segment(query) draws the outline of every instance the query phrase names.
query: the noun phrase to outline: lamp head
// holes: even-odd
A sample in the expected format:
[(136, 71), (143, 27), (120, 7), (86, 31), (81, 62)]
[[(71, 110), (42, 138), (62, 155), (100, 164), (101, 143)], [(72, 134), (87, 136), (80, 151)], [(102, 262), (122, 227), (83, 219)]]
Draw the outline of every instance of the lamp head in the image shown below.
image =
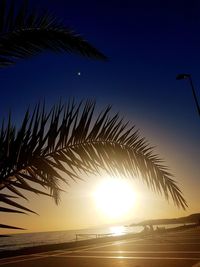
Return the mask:
[(176, 77), (177, 81), (178, 80), (186, 79), (190, 77), (190, 74), (178, 74)]

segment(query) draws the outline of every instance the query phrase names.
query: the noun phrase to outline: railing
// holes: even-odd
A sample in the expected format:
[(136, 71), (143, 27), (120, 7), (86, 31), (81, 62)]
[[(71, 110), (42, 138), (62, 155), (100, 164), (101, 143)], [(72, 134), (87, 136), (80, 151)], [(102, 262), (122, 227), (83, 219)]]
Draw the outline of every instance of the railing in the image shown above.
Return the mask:
[(76, 234), (76, 236), (75, 240), (77, 241), (81, 239), (89, 239), (100, 238), (114, 235), (110, 233), (111, 234)]

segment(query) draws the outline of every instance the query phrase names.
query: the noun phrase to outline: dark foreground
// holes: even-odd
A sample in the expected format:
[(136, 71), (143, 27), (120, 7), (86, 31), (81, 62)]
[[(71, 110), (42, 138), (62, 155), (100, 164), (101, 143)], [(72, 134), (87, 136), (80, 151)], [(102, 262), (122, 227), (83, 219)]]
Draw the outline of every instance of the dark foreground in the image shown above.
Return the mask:
[(41, 267), (54, 267), (52, 266), (61, 267), (67, 266), (74, 267), (94, 267), (106, 267), (110, 266), (121, 267), (182, 267), (197, 266), (199, 267), (198, 262), (200, 262), (200, 227), (196, 228), (190, 229), (175, 232), (171, 232), (160, 234), (153, 233), (155, 234), (140, 238), (132, 238), (121, 240), (95, 244), (78, 247), (56, 250), (21, 256), (6, 258), (0, 260), (0, 266), (15, 267)]

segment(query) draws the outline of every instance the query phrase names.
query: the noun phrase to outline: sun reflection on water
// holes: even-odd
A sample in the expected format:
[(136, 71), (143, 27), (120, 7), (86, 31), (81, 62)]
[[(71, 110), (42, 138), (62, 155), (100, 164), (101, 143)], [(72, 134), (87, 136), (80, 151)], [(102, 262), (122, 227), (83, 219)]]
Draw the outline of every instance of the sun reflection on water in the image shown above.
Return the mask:
[(125, 227), (123, 226), (112, 226), (111, 228), (110, 226), (110, 231), (113, 236), (117, 236), (125, 234)]

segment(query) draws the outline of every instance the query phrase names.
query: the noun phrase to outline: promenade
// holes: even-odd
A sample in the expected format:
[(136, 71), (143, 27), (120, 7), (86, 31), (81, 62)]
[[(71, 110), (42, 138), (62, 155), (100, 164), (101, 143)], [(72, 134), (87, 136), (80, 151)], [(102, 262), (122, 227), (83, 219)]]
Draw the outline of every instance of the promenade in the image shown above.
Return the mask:
[(57, 250), (46, 252), (21, 256), (6, 258), (0, 260), (0, 266), (13, 267), (48, 267), (67, 267), (65, 266), (74, 267), (108, 267), (112, 266), (119, 267), (189, 267), (191, 266), (200, 267), (200, 227), (191, 229), (174, 232), (170, 232), (163, 234), (154, 233), (150, 236), (143, 238), (132, 238), (116, 241), (95, 244), (87, 246), (83, 246), (78, 248)]

